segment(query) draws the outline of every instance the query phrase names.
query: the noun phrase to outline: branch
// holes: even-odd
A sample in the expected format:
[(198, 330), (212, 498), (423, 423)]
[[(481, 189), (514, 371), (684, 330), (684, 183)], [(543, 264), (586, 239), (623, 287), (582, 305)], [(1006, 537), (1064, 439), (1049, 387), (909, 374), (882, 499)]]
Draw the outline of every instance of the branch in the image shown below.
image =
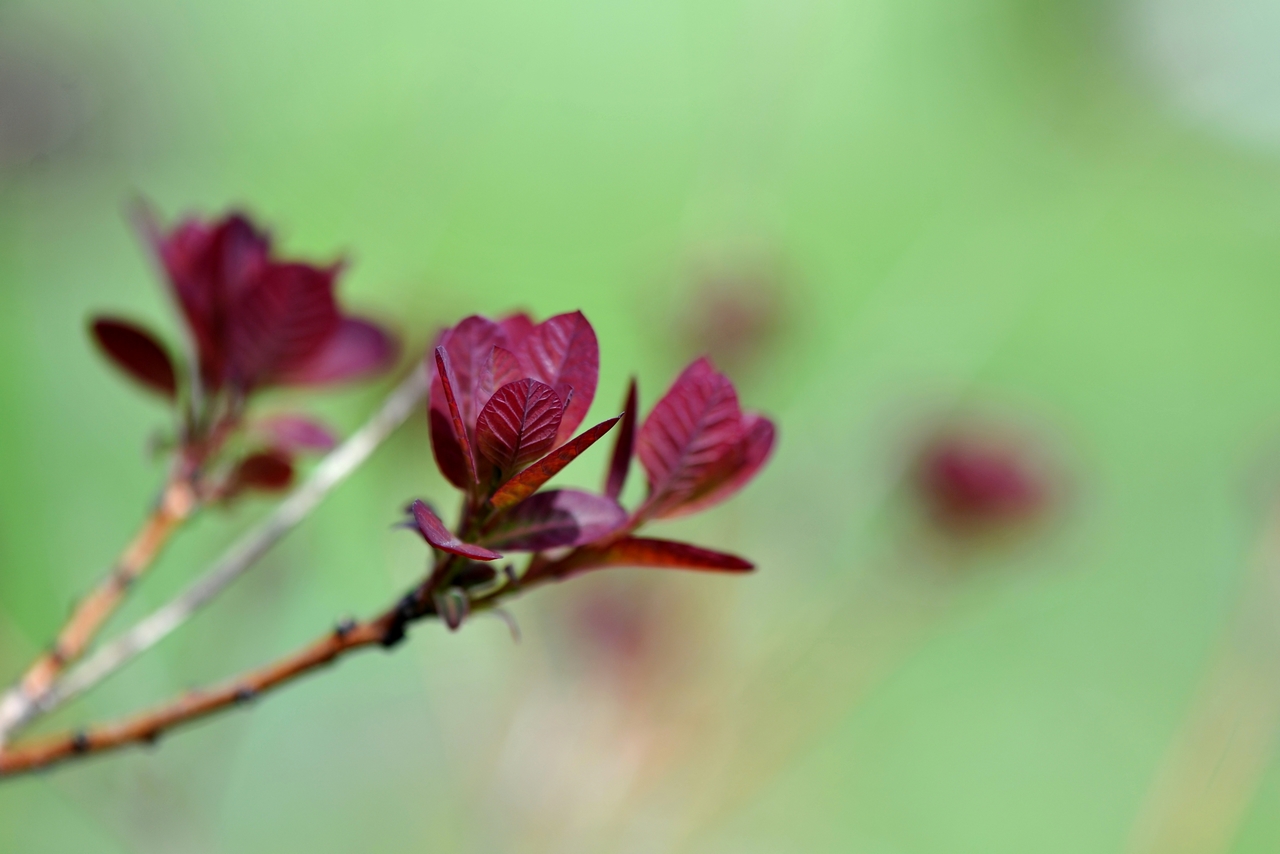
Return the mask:
[(116, 723), (59, 735), (0, 751), (0, 778), (39, 770), (74, 758), (117, 750), (134, 744), (153, 743), (168, 730), (250, 702), (262, 694), (295, 680), (355, 650), (385, 643), (397, 614), (393, 611), (369, 623), (340, 625), (330, 633), (294, 654), (212, 690), (190, 692), (163, 706)]
[(128, 590), (151, 566), (173, 533), (195, 511), (197, 500), (190, 484), (182, 478), (173, 478), (169, 482), (152, 512), (109, 572), (77, 606), (59, 633), (53, 646), (34, 661), (16, 685), (8, 690), (0, 702), (0, 748), (8, 735), (26, 719), (34, 707), (44, 700), (66, 667), (78, 660), (106, 622), (122, 603)]
[(231, 546), (213, 566), (172, 601), (151, 614), (122, 635), (99, 649), (52, 686), (38, 702), (31, 703), (11, 729), (49, 712), (97, 684), (169, 634), (217, 596), (313, 510), (334, 487), (357, 469), (386, 438), (406, 420), (427, 393), (427, 375), (420, 364), (388, 396), (380, 410), (346, 441), (321, 461), (310, 477), (275, 508), (271, 515)]

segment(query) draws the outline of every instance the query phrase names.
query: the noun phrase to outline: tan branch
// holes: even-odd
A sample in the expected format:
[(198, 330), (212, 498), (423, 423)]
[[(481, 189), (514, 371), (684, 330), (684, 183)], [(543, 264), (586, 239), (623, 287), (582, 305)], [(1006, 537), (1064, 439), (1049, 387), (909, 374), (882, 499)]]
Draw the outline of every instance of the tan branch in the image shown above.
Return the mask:
[(18, 683), (6, 693), (0, 703), (0, 747), (9, 734), (27, 718), (31, 710), (45, 699), (64, 670), (79, 659), (110, 617), (119, 608), (131, 586), (150, 568), (175, 530), (191, 515), (196, 506), (196, 495), (188, 482), (174, 478), (166, 487), (155, 508), (110, 571), (76, 607), (60, 632), (53, 646), (33, 662)]

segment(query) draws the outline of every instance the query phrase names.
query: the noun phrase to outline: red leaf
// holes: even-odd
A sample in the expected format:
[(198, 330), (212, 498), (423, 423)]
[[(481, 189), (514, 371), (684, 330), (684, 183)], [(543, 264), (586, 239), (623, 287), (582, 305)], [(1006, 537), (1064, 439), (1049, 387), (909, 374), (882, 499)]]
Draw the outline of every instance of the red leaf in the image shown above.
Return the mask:
[(547, 577), (561, 577), (585, 570), (613, 567), (644, 567), (686, 569), (725, 572), (745, 572), (754, 568), (753, 564), (737, 556), (679, 542), (650, 538), (627, 537), (602, 547), (587, 546), (576, 550), (561, 560), (533, 564), (521, 583)]
[(291, 457), (283, 451), (274, 449), (254, 453), (247, 456), (240, 461), (228, 480), (225, 490), (225, 497), (230, 498), (246, 489), (253, 489), (270, 492), (283, 490), (293, 482), (294, 470)]
[(686, 499), (656, 515), (671, 518), (704, 510), (729, 498), (749, 482), (767, 461), (775, 441), (776, 430), (769, 418), (751, 412), (742, 417), (743, 434), (730, 452), (726, 453)]
[(177, 383), (176, 372), (167, 350), (149, 331), (128, 321), (104, 317), (95, 319), (91, 325), (91, 333), (104, 355), (128, 375), (148, 388), (172, 399), (177, 395)]
[(266, 418), (252, 425), (252, 430), (270, 441), (274, 446), (287, 451), (328, 451), (336, 445), (336, 440), (331, 431), (318, 421), (299, 415), (279, 415)]
[(353, 317), (344, 317), (334, 332), (313, 357), (297, 367), (281, 372), (277, 381), (292, 385), (319, 385), (335, 383), (361, 378), (386, 370), (395, 363), (399, 354), (399, 342), (388, 330), (371, 321)]
[(461, 447), (456, 438), (450, 416), (432, 407), (428, 413), (432, 450), (439, 468), (449, 482), (458, 489), (467, 489), (470, 484), (468, 466)]
[(446, 527), (425, 503), (420, 500), (415, 500), (410, 508), (420, 534), (434, 547), (443, 551), (477, 560), (486, 561), (499, 559), (503, 555), (480, 546), (462, 542), (451, 532)]
[(505, 475), (509, 475), (546, 453), (553, 446), (563, 413), (560, 397), (548, 386), (533, 379), (524, 379), (501, 386), (485, 406), (477, 420), (476, 435), (479, 451)]
[(527, 498), (612, 428), (620, 419), (616, 417), (596, 425), (536, 462), (503, 484), (491, 498), (491, 504), (498, 510), (517, 504)]
[(723, 457), (733, 452), (742, 434), (742, 418), (735, 390), (727, 378), (717, 372), (706, 359), (698, 359), (684, 371), (646, 419), (638, 435), (638, 455), (649, 477), (650, 495), (640, 515), (647, 517), (659, 516), (691, 498), (710, 475), (714, 475)]
[[(447, 354), (452, 371), (453, 388), (461, 419), (469, 431), (474, 428), (479, 406), (476, 401), (478, 387), (494, 346), (502, 346), (505, 342), (501, 327), (484, 317), (471, 315), (443, 334), (439, 343)], [(438, 371), (433, 371), (431, 396), (432, 406), (447, 413)]]
[(341, 321), (332, 293), (337, 269), (324, 270), (304, 264), (273, 264), (263, 268), (258, 283), (233, 304), (227, 332), (227, 359), (229, 378), (244, 390), (285, 380), (293, 373), (302, 371), (337, 332)]
[(630, 383), (625, 405), (622, 424), (614, 448), (603, 494), (617, 500), (622, 493), (634, 453), (638, 402), (637, 381), (633, 378)]
[(449, 410), (454, 439), (457, 443), (472, 484), (479, 485), (479, 480), (475, 459), (454, 390), (454, 378), (445, 347), (439, 346), (434, 349), (438, 375)]
[(580, 311), (552, 317), (535, 327), (529, 335), (525, 351), (531, 376), (552, 387), (564, 400), (568, 397), (563, 387), (567, 386), (573, 389), (573, 399), (568, 402), (556, 439), (557, 444), (566, 441), (581, 423), (591, 405), (597, 386), (599, 363), (598, 342), (591, 326)]
[(527, 351), (527, 342), (535, 327), (531, 318), (527, 314), (520, 312), (499, 320), (499, 324), (505, 337), (506, 342), (504, 346), (518, 357), (522, 357)]
[(488, 544), (511, 551), (538, 551), (551, 548), (577, 545), (601, 539), (616, 531), (626, 522), (627, 514), (616, 502), (604, 497), (576, 490), (553, 490), (535, 494), (495, 519), (481, 539)]
[(525, 377), (525, 373), (517, 356), (510, 349), (494, 345), (481, 373), (476, 392), (477, 412), (481, 411), (491, 398), (496, 390), (509, 383), (513, 383)]

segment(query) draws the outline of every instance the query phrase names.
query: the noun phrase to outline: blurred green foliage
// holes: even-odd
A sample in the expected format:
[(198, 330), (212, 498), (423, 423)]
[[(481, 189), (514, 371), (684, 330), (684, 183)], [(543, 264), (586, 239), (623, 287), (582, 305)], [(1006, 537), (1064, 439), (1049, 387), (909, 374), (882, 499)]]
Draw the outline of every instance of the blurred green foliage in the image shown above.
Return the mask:
[[(274, 226), (289, 252), (352, 259), (342, 290), (350, 303), (395, 321), (416, 349), (441, 325), (471, 312), (584, 310), (601, 335), (602, 379), (595, 414), (611, 413), (633, 370), (649, 404), (693, 352), (714, 345), (687, 323), (701, 270), (766, 282), (770, 333), (737, 371), (746, 403), (779, 416), (782, 444), (766, 474), (729, 506), (666, 530), (754, 557), (761, 570), (746, 579), (624, 572), (562, 585), (517, 603), (521, 645), (495, 620), (476, 620), (455, 636), (424, 625), (395, 656), (367, 655), (268, 701), (139, 751), (0, 786), (0, 852), (754, 851), (1061, 853), (1123, 851), (1157, 770), (1232, 617), (1268, 507), (1280, 437), (1280, 173), (1273, 148), (1242, 146), (1182, 118), (1126, 40), (1139, 6), (1021, 0), (789, 0), (300, 3), (11, 0), (0, 5), (0, 635), (0, 670), (16, 674), (140, 520), (162, 471), (143, 451), (164, 413), (95, 359), (83, 331), (89, 312), (109, 308), (175, 326), (123, 207), (140, 193), (170, 214), (244, 204)], [(388, 527), (409, 497), (446, 498), (420, 420), (406, 428), (224, 600), (101, 690), (57, 716), (64, 725), (118, 714), (290, 650), (345, 613), (370, 613), (412, 581), (425, 559), (420, 542)], [(927, 541), (901, 496), (902, 460), (919, 428), (937, 414), (977, 411), (1024, 422), (1052, 449), (1071, 484), (1056, 525), (1033, 541), (963, 555)], [(119, 623), (165, 601), (264, 506), (203, 519), (168, 554)], [(1270, 852), (1280, 846), (1280, 776), (1270, 772), (1247, 805), (1234, 852)], [(330, 394), (313, 407), (347, 430), (376, 404), (383, 387)], [(642, 639), (630, 645), (600, 634), (593, 608)], [(572, 477), (593, 483), (605, 461), (597, 452)]]

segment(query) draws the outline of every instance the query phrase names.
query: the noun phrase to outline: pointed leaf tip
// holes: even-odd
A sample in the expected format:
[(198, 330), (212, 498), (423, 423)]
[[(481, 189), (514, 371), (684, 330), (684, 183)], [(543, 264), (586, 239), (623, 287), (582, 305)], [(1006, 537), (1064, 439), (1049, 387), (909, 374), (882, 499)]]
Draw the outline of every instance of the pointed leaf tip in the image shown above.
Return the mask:
[(437, 346), (434, 351), (438, 374), (446, 400), (455, 438), (467, 468), (471, 484), (478, 485), (479, 479), (476, 462), (469, 438), (467, 428), (460, 411), (456, 394), (454, 381), (447, 351), (443, 346)]
[(429, 544), (436, 548), (446, 552), (482, 561), (501, 559), (501, 554), (483, 547), (463, 542), (455, 536), (423, 501), (417, 499), (411, 506), (411, 511), (420, 533)]
[(625, 537), (610, 544), (599, 547), (587, 546), (577, 549), (561, 560), (534, 564), (525, 577), (525, 581), (551, 577), (564, 577), (578, 572), (601, 568), (622, 567), (683, 569), (717, 572), (746, 572), (754, 569), (754, 565), (738, 556), (680, 542), (653, 538)]
[(619, 420), (618, 416), (596, 425), (536, 462), (502, 485), (491, 499), (492, 506), (500, 510), (515, 505), (526, 499), (610, 430)]
[(101, 352), (118, 368), (145, 387), (171, 399), (176, 398), (178, 385), (176, 371), (167, 349), (145, 328), (126, 320), (107, 317), (97, 317), (91, 322), (90, 331)]
[(604, 490), (606, 495), (615, 500), (619, 498), (625, 485), (634, 452), (638, 402), (637, 380), (633, 377), (630, 382), (622, 417), (622, 425), (616, 439)]

